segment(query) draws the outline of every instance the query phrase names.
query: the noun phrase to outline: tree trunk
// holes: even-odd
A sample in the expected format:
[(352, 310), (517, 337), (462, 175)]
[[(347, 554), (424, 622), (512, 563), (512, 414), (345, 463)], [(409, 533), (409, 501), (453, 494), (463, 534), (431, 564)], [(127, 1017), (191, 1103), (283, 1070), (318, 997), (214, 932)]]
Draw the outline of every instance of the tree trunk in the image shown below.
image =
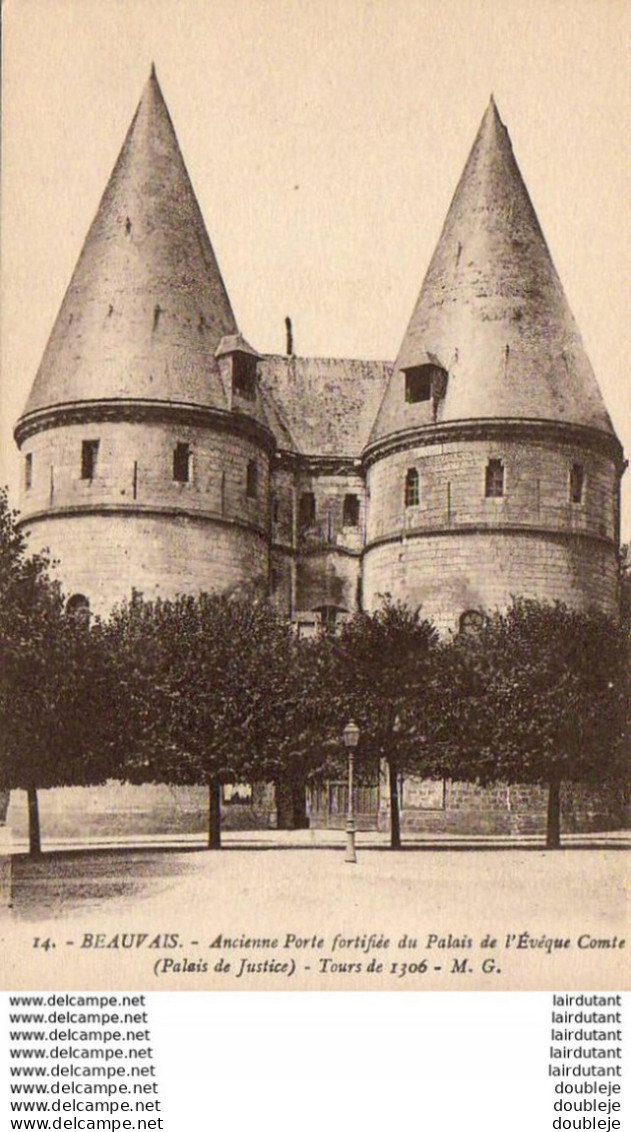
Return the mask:
[(309, 824), (306, 809), (306, 788), (304, 780), (296, 780), (292, 778), (276, 779), (274, 784), (278, 830), (292, 830), (308, 828)]
[(275, 781), (275, 790), (276, 812), (277, 817), (276, 826), (278, 830), (289, 830), (294, 828), (293, 799), (291, 784), (285, 780), (280, 778)]
[(391, 834), (390, 841), (390, 849), (399, 850), (401, 846), (400, 814), (399, 807), (397, 761), (394, 755), (390, 755), (387, 760), (389, 776), (390, 810), (390, 830)]
[(549, 783), (547, 815), (546, 846), (549, 849), (559, 849), (561, 844), (560, 839), (561, 813), (561, 783), (559, 779), (551, 779)]
[(41, 838), (39, 810), (37, 791), (35, 787), (31, 786), (27, 790), (28, 807), (29, 829), (29, 852), (31, 856), (39, 856), (41, 853)]
[(304, 781), (294, 781), (292, 784), (292, 797), (293, 829), (304, 829), (309, 828), (309, 823), (306, 804), (306, 787)]
[(208, 825), (208, 849), (221, 849), (221, 784), (218, 778), (213, 777), (208, 780), (209, 798)]

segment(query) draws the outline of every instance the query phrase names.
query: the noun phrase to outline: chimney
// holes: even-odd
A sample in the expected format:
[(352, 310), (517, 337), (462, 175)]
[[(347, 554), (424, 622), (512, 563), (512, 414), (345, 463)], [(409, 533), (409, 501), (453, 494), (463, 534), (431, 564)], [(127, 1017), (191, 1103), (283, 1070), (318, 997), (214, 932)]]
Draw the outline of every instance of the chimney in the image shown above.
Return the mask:
[(286, 354), (289, 356), (293, 356), (294, 352), (293, 345), (293, 339), (292, 322), (290, 317), (286, 316), (285, 320), (286, 334)]

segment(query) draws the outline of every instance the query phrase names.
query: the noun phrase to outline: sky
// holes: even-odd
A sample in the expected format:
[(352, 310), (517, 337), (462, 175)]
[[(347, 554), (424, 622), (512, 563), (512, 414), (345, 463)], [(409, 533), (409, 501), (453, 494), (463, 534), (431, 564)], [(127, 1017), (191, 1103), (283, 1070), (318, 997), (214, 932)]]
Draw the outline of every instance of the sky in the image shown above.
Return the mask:
[[(631, 4), (624, 0), (303, 0), (7, 0), (3, 3), (1, 389), (0, 482), (8, 482), (16, 506), (19, 465), (12, 435), (82, 244), (154, 61), (241, 331), (260, 352), (284, 351), (284, 317), (291, 314), (297, 354), (394, 359), (460, 174), (492, 92), (496, 100), (619, 437), (631, 453), (631, 320), (629, 316), (631, 121)], [(631, 486), (623, 495), (623, 538), (631, 538)]]

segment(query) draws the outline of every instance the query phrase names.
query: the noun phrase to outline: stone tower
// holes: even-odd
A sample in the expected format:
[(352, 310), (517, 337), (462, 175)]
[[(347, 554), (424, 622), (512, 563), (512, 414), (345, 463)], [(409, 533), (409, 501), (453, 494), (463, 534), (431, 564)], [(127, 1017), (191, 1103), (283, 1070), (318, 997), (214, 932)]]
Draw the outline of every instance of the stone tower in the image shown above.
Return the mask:
[[(70, 601), (101, 614), (138, 589), (148, 598), (221, 589), (264, 578), (279, 609), (307, 635), (378, 603), (384, 593), (418, 607), (444, 632), (455, 632), (517, 596), (561, 600), (572, 606), (616, 613), (620, 483), (623, 456), (495, 104), (491, 101), (469, 156), (394, 366), (386, 362), (287, 355), (260, 355), (244, 340), (238, 328), (156, 77), (152, 71), (67, 291), (16, 434), (23, 461), (22, 521), (35, 549), (49, 547)], [(407, 780), (402, 786), (403, 828), (467, 832), (533, 830), (543, 823), (544, 791)], [(619, 822), (613, 799), (585, 791), (566, 801), (566, 821), (574, 828), (603, 828)], [(343, 819), (336, 791), (316, 785), (309, 801), (311, 825), (334, 825)], [(283, 823), (283, 799), (265, 805), (224, 816), (233, 823)], [(365, 790), (363, 825), (382, 826), (387, 819), (382, 783)], [(119, 829), (134, 786), (100, 794)], [(145, 787), (148, 822), (175, 803)]]
[(15, 435), (23, 456), (22, 518), (36, 547), (47, 546), (58, 563), (66, 594), (102, 613), (136, 587), (149, 598), (194, 590), (223, 588), (269, 572), (268, 491), (270, 454), (275, 445), (256, 376), (256, 354), (241, 337), (153, 68), (74, 272)]
[(578, 607), (596, 606), (608, 613), (616, 612), (619, 529), (619, 485), (623, 457), (512, 150), (510, 138), (491, 99), (454, 197), (363, 456), (370, 502), (364, 557), (364, 597), (369, 608), (385, 590), (422, 610), (443, 629), (456, 630), (462, 617), (478, 617), (482, 610), (506, 606), (513, 595), (564, 601)]

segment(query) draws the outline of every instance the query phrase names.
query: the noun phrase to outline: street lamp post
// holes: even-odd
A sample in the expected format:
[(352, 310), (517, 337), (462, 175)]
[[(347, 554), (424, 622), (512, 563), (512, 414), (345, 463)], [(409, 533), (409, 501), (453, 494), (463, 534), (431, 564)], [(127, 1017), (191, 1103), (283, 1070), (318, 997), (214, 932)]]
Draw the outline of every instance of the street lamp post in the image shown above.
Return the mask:
[(348, 789), (345, 863), (357, 863), (355, 840), (355, 827), (353, 793), (354, 763), (354, 755), (359, 739), (360, 731), (358, 726), (353, 721), (349, 721), (343, 731), (343, 741), (348, 753)]

